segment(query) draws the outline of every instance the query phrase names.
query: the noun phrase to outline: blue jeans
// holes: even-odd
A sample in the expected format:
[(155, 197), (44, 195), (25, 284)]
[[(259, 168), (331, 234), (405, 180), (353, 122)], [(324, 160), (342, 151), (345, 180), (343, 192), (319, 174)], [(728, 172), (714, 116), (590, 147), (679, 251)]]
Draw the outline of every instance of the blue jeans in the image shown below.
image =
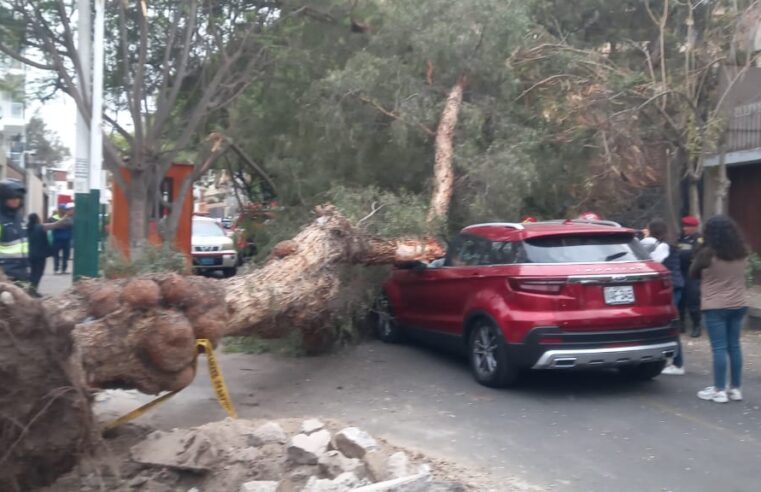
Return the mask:
[[(683, 367), (684, 363), (682, 346), (681, 341), (681, 334), (677, 331), (677, 349), (672, 361), (673, 365), (679, 368)], [(683, 287), (675, 287), (673, 291), (673, 301), (676, 306), (679, 306), (682, 298), (683, 291)]]
[(740, 388), (741, 384), (742, 356), (740, 342), (741, 325), (748, 308), (737, 308), (735, 309), (713, 309), (703, 311), (712, 349), (713, 357), (714, 387), (721, 390), (726, 389), (727, 355), (730, 361), (731, 387)]

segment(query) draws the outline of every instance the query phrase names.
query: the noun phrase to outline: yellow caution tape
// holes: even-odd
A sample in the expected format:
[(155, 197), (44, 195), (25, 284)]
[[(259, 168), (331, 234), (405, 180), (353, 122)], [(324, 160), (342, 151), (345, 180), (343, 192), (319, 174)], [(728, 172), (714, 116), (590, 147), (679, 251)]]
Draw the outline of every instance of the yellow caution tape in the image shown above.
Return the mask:
[[(211, 382), (218, 400), (223, 409), (227, 412), (230, 417), (237, 418), (237, 414), (228, 391), (220, 368), (217, 362), (213, 349), (213, 345), (209, 339), (196, 339), (196, 347), (207, 356), (207, 364)], [(105, 426), (106, 431), (115, 428), (133, 420), (141, 416), (154, 407), (162, 403), (182, 390), (176, 390), (163, 395), (132, 411), (123, 416), (116, 419)], [(198, 361), (195, 359), (194, 364)]]
[(213, 349), (212, 343), (207, 339), (197, 339), (196, 344), (198, 348), (202, 348), (207, 357), (207, 362), (209, 374), (215, 393), (220, 404), (225, 410), (231, 418), (237, 418), (237, 414), (228, 392), (221, 370), (218, 365)]

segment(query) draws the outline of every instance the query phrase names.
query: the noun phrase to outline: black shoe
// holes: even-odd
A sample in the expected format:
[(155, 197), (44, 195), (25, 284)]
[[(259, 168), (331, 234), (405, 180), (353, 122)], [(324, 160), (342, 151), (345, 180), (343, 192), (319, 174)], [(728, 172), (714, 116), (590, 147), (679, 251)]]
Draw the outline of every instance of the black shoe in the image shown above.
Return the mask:
[(701, 330), (699, 326), (697, 329), (693, 328), (693, 330), (691, 332), (691, 337), (696, 338), (697, 338), (701, 336)]

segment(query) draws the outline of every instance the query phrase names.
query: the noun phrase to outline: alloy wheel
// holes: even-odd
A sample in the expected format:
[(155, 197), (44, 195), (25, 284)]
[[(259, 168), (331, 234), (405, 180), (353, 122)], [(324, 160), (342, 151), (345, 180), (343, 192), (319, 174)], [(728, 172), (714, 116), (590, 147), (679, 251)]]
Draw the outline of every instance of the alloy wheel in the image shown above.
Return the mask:
[(473, 345), (472, 349), (474, 361), (474, 367), (481, 377), (488, 378), (494, 375), (497, 369), (497, 361), (498, 339), (491, 326), (483, 325), (479, 327), (473, 341)]

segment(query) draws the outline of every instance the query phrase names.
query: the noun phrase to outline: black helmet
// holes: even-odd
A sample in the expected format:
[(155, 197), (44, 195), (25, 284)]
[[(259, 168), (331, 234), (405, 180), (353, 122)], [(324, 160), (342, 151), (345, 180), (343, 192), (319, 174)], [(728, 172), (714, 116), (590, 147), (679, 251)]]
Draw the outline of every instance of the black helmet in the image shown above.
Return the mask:
[(26, 189), (22, 182), (18, 180), (13, 179), (0, 180), (0, 200), (5, 200), (15, 198), (24, 198), (26, 193)]

